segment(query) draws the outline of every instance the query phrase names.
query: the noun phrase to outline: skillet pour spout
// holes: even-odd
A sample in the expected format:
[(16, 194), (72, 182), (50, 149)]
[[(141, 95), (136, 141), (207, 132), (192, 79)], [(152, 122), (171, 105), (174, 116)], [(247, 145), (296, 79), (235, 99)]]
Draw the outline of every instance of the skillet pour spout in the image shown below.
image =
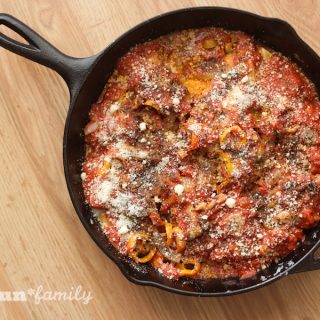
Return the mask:
[(88, 114), (92, 104), (96, 102), (107, 80), (114, 68), (118, 58), (136, 44), (179, 30), (212, 26), (233, 30), (239, 30), (247, 33), (263, 44), (282, 53), (296, 63), (315, 85), (319, 95), (320, 91), (320, 58), (297, 34), (289, 24), (282, 20), (263, 17), (247, 12), (230, 8), (212, 7), (198, 7), (183, 9), (163, 14), (146, 21), (129, 30), (98, 54), (88, 58), (75, 58), (65, 55), (24, 24), (12, 16), (5, 14), (0, 14), (0, 23), (19, 34), (26, 40), (28, 44), (23, 44), (0, 33), (0, 45), (5, 48), (17, 54), (46, 66), (58, 72), (67, 83), (70, 93), (71, 100), (64, 131), (63, 150), (65, 177), (71, 199), (77, 213), (85, 228), (92, 238), (108, 257), (114, 261), (127, 279), (137, 284), (153, 286), (180, 294), (199, 296), (223, 296), (235, 294), (259, 288), (291, 273), (320, 269), (320, 260), (313, 256), (320, 244), (319, 226), (311, 230), (307, 231), (305, 239), (298, 248), (278, 263), (273, 264), (253, 277), (246, 279), (215, 279), (201, 280), (188, 278), (173, 281), (162, 276), (150, 266), (138, 266), (129, 259), (118, 254), (116, 249), (109, 243), (96, 223), (90, 224), (92, 214), (89, 207), (85, 202), (80, 176), (81, 172), (81, 164), (84, 157), (84, 141), (83, 128), (89, 119)]

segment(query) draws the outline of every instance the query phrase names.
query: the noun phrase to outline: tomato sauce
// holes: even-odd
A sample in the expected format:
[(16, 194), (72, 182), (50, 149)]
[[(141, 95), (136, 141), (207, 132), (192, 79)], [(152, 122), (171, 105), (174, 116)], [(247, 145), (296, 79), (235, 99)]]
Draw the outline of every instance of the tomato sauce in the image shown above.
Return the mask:
[(247, 278), (293, 251), (304, 238), (304, 230), (315, 227), (320, 219), (320, 151), (319, 100), (314, 86), (294, 63), (279, 53), (262, 46), (245, 33), (212, 28), (179, 31), (138, 45), (120, 58), (98, 102), (92, 106), (89, 122), (84, 130), (86, 141), (86, 155), (81, 176), (87, 202), (93, 209), (103, 231), (120, 253), (129, 256), (138, 263), (150, 263), (165, 276), (170, 278), (189, 277), (204, 279), (234, 277)]

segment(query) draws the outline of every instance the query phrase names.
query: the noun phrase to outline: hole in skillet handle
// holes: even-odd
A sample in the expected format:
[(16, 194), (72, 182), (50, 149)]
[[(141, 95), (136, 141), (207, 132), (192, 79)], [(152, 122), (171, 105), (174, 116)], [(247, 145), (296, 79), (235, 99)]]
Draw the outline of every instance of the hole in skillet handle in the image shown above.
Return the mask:
[(0, 26), (0, 33), (2, 37), (4, 35), (11, 39), (15, 40), (16, 41), (20, 44), (25, 45), (30, 45), (30, 43), (23, 37), (14, 31), (3, 24), (1, 25)]
[(0, 26), (3, 25), (21, 36), (27, 43), (20, 42), (0, 32), (0, 46), (19, 55), (48, 67), (60, 74), (67, 84), (70, 92), (71, 98), (76, 96), (80, 87), (98, 58), (99, 54), (91, 57), (83, 58), (76, 58), (65, 55), (40, 36), (26, 25), (14, 17), (0, 12)]
[(21, 23), (10, 16), (5, 14), (0, 14), (0, 25), (6, 26), (8, 30), (12, 30), (22, 38), (20, 39), (25, 41), (25, 44), (8, 36), (1, 32), (0, 33), (1, 46), (13, 51), (14, 49), (19, 54), (17, 51), (20, 50), (26, 50), (26, 52), (35, 52), (35, 53), (40, 51), (40, 49), (28, 34), (28, 29), (24, 28), (27, 27)]
[(5, 48), (13, 52), (26, 58), (34, 61), (49, 67), (53, 69), (62, 75), (64, 75), (64, 71), (62, 67), (64, 60), (60, 58), (68, 58), (64, 54), (59, 51), (50, 44), (34, 31), (27, 26), (23, 23), (15, 18), (9, 15), (0, 13), (0, 25), (5, 25), (8, 29), (12, 30), (22, 37), (28, 44), (25, 44), (13, 39), (6, 35), (0, 32), (0, 45)]

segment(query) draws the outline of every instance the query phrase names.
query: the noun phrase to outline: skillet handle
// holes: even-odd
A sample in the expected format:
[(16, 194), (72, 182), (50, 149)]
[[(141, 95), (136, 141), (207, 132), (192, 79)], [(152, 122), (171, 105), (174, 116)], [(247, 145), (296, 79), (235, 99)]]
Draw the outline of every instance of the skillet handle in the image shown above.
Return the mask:
[(291, 274), (292, 273), (297, 273), (315, 270), (320, 270), (320, 258), (319, 256), (315, 256), (316, 250), (317, 252), (320, 248), (320, 247), (316, 247), (311, 251), (309, 255), (305, 258), (292, 269), (288, 272)]
[(58, 72), (67, 83), (71, 96), (72, 97), (80, 86), (87, 75), (90, 68), (94, 63), (96, 56), (85, 58), (76, 58), (65, 55), (49, 43), (38, 34), (16, 18), (7, 14), (0, 13), (0, 25), (4, 25), (24, 38), (27, 42), (27, 44), (19, 42), (7, 36), (0, 32), (0, 46), (5, 48), (19, 55), (43, 65), (44, 65)]

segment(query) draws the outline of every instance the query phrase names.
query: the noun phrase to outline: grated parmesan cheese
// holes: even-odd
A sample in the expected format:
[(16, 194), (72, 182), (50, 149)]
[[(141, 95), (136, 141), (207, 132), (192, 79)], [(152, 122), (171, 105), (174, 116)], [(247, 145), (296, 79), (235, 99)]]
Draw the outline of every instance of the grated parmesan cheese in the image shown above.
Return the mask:
[(184, 186), (180, 184), (177, 184), (174, 188), (175, 193), (179, 195), (179, 196), (182, 195), (182, 194), (184, 190)]
[(87, 176), (85, 172), (82, 172), (80, 176), (82, 181), (85, 181)]
[(180, 103), (180, 99), (176, 97), (175, 96), (172, 100), (172, 102), (174, 105), (178, 105)]
[(120, 104), (117, 102), (116, 102), (112, 104), (109, 109), (109, 113), (112, 114), (115, 112), (120, 109)]
[(242, 84), (243, 83), (246, 83), (249, 79), (247, 75), (245, 76), (241, 79)]
[(120, 235), (127, 233), (128, 233), (133, 226), (134, 224), (128, 217), (122, 214), (120, 214), (116, 223), (116, 226)]
[(231, 198), (227, 198), (226, 202), (225, 203), (229, 208), (233, 208), (234, 207), (236, 202), (235, 199)]
[(141, 131), (145, 131), (147, 127), (147, 124), (145, 122), (141, 122), (139, 125), (139, 127)]
[(112, 184), (110, 181), (106, 180), (107, 181), (104, 181), (100, 184), (99, 185), (95, 194), (98, 201), (103, 204), (107, 203), (109, 201), (111, 192), (112, 190)]

